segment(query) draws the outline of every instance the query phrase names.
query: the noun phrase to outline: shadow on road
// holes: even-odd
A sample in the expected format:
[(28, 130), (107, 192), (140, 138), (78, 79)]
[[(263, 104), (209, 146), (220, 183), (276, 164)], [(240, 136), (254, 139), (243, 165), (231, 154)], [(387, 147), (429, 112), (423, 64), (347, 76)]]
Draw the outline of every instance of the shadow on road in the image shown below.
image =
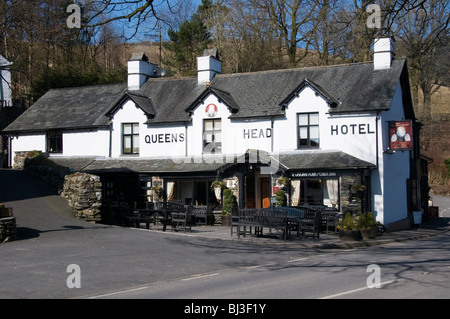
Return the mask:
[(15, 201), (33, 198), (42, 197), (53, 195), (57, 195), (58, 191), (56, 187), (53, 187), (37, 179), (30, 176), (21, 170), (5, 169), (0, 169), (0, 203), (10, 202)]
[(40, 236), (41, 233), (44, 233), (61, 231), (76, 230), (85, 229), (85, 227), (81, 226), (69, 225), (67, 226), (63, 226), (63, 228), (61, 229), (48, 230), (42, 231), (40, 230), (27, 227), (17, 227), (17, 236), (16, 240), (23, 240), (35, 238)]

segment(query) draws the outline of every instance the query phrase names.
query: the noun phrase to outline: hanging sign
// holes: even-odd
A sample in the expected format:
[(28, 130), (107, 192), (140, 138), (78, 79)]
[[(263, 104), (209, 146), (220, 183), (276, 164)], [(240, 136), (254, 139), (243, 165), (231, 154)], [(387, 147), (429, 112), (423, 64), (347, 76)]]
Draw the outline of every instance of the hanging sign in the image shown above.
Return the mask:
[(408, 150), (412, 149), (412, 121), (392, 121), (388, 123), (389, 127), (389, 141), (390, 149), (395, 150)]

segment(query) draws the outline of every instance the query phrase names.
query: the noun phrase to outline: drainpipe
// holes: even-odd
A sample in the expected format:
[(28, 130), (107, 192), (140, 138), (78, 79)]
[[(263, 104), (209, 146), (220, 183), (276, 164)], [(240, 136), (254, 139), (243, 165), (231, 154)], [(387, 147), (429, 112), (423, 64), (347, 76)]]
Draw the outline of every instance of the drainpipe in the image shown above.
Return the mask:
[(112, 139), (113, 129), (112, 125), (113, 127), (112, 123), (110, 126), (109, 143), (109, 158), (112, 158)]

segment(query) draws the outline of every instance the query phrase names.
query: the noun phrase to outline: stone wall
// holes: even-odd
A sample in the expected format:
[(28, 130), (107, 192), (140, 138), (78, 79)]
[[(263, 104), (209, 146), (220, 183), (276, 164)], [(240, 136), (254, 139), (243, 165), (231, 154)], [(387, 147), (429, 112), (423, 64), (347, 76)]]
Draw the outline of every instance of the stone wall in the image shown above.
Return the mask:
[(63, 188), (61, 196), (66, 199), (69, 205), (74, 211), (76, 217), (91, 222), (97, 222), (101, 221), (101, 213), (100, 209), (102, 205), (102, 184), (99, 176), (83, 173), (75, 173), (70, 175), (65, 175)]
[(17, 232), (16, 225), (16, 221), (15, 217), (8, 217), (4, 218), (0, 218), (0, 243), (5, 242), (11, 241), (16, 239)]
[(17, 236), (16, 221), (15, 217), (13, 217), (13, 209), (10, 207), (5, 207), (4, 205), (0, 204), (0, 243), (15, 240)]

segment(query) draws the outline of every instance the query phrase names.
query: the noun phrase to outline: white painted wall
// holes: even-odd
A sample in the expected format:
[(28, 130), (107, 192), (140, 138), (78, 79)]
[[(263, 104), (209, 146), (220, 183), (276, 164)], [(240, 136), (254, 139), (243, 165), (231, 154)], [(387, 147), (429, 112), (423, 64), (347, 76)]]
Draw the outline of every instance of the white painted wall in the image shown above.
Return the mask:
[(319, 112), (319, 144), (320, 149), (323, 149), (322, 143), (329, 134), (329, 129), (327, 124), (328, 120), (328, 116), (327, 114), (329, 107), (325, 99), (316, 95), (314, 90), (307, 86), (300, 91), (298, 98), (293, 99), (288, 105), (285, 111), (286, 117), (285, 119), (276, 119), (274, 123), (274, 152), (283, 152), (295, 150), (297, 149), (297, 113), (310, 113)]
[[(87, 132), (63, 132), (63, 152), (60, 156), (100, 156), (109, 157), (109, 149), (110, 131), (107, 129), (98, 130)], [(54, 156), (59, 156), (55, 154)]]
[(43, 133), (33, 134), (24, 134), (17, 136), (12, 137), (11, 141), (11, 145), (10, 154), (12, 155), (13, 165), (15, 164), (14, 157), (15, 159), (15, 153), (21, 151), (31, 151), (35, 150), (43, 152), (47, 151), (46, 150), (46, 135)]
[[(219, 101), (215, 95), (210, 94), (204, 99), (203, 103), (198, 105), (194, 110), (192, 116), (192, 124), (188, 128), (188, 155), (193, 156), (203, 156), (203, 141), (204, 119), (221, 119), (222, 131), (222, 154), (234, 154), (235, 143), (233, 138), (227, 138), (230, 136), (234, 136), (231, 126), (231, 122), (229, 118), (231, 112), (227, 106)], [(210, 113), (206, 112), (207, 107), (212, 108), (214, 104), (217, 108), (217, 113), (213, 115)]]
[[(142, 148), (145, 143), (145, 136), (146, 126), (144, 123), (146, 122), (147, 118), (145, 114), (140, 108), (136, 106), (134, 102), (130, 100), (124, 103), (122, 107), (117, 110), (112, 119), (112, 130), (111, 157), (119, 157), (124, 156), (122, 153), (122, 123), (139, 123), (139, 136), (140, 152), (142, 152)], [(127, 156), (136, 156), (134, 155), (124, 155)]]
[(141, 144), (140, 155), (142, 157), (184, 157), (186, 154), (186, 147), (187, 137), (186, 126), (174, 125), (152, 126), (150, 125), (144, 127), (142, 133), (143, 143)]
[(378, 165), (378, 170), (373, 170), (371, 178), (371, 183), (373, 206), (373, 210), (376, 215), (377, 220), (386, 225), (396, 221), (404, 219), (408, 217), (407, 202), (407, 188), (406, 181), (410, 176), (410, 164), (409, 159), (410, 151), (397, 152), (394, 154), (388, 154), (384, 152), (389, 147), (388, 121), (395, 121), (404, 120), (405, 116), (402, 104), (402, 93), (400, 81), (397, 86), (391, 106), (389, 111), (382, 112), (378, 124), (378, 129), (380, 132), (378, 146), (378, 154), (379, 158)]
[(361, 114), (337, 115), (329, 116), (323, 126), (323, 137), (321, 140), (321, 149), (337, 149), (371, 163), (376, 164), (377, 154), (377, 148), (376, 144), (377, 138), (377, 113), (371, 114)]

